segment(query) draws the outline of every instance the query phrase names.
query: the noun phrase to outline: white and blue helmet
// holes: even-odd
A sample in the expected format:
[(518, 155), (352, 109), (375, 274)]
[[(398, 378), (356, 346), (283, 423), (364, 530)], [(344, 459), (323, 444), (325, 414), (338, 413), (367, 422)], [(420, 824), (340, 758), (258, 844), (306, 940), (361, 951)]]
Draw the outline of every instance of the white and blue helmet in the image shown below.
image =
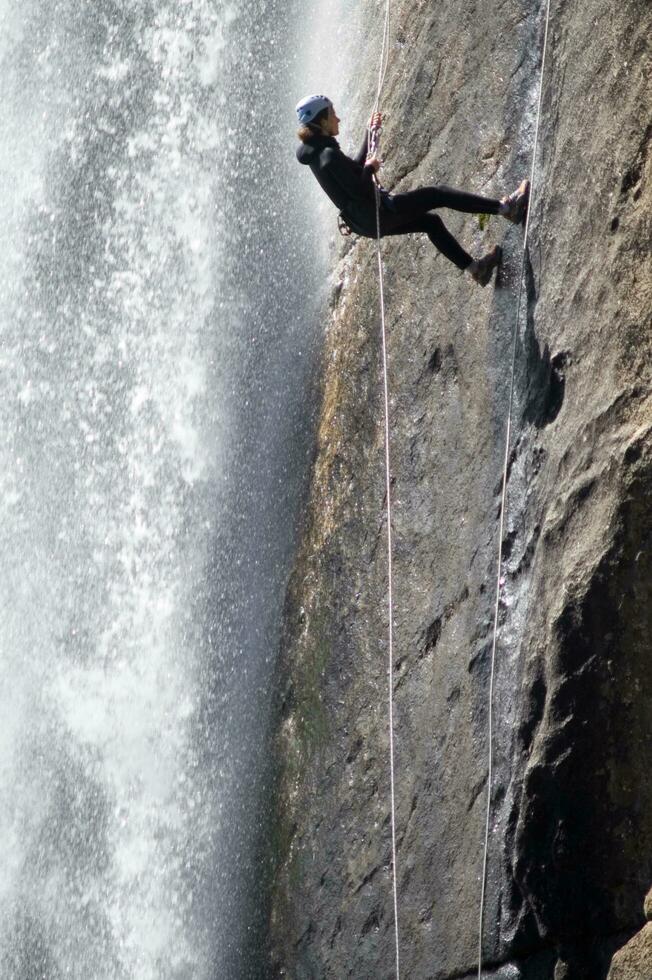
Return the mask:
[(310, 95), (301, 100), (296, 107), (296, 112), (300, 125), (309, 125), (324, 109), (332, 107), (332, 103), (330, 99), (323, 95)]

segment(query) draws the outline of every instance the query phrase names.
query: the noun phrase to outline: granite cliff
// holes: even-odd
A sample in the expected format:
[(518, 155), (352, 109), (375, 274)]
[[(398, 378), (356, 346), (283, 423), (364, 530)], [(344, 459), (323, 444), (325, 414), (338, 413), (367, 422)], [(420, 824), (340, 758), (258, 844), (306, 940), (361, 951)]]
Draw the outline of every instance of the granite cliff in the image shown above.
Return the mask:
[[(495, 757), (483, 976), (527, 980), (605, 980), (614, 952), (640, 933), (614, 960), (612, 979), (651, 980), (652, 941), (641, 910), (652, 878), (652, 397), (650, 393), (652, 282), (650, 3), (644, 0), (553, 2), (515, 379), (495, 697)], [(486, 789), (489, 673), (502, 463), (523, 232), (494, 217), (482, 231), (475, 217), (447, 212), (446, 223), (475, 254), (498, 240), (506, 253), (496, 284), (482, 291), (439, 257), (424, 236), (384, 240), (389, 332), (394, 512), (398, 861), (402, 973), (413, 980), (475, 977)], [(394, 977), (389, 820), (386, 648), (386, 565), (378, 306), (374, 243), (357, 239), (338, 246), (325, 342), (319, 425), (301, 540), (288, 590), (281, 653), (269, 975), (298, 978)], [(539, 75), (544, 5), (525, 0), (404, 0), (393, 4), (392, 52), (384, 99), (385, 186), (403, 189), (443, 182), (499, 196), (529, 172)], [(361, 79), (360, 104), (372, 104), (376, 50), (371, 44)], [(379, 9), (369, 9), (369, 37), (379, 37)]]

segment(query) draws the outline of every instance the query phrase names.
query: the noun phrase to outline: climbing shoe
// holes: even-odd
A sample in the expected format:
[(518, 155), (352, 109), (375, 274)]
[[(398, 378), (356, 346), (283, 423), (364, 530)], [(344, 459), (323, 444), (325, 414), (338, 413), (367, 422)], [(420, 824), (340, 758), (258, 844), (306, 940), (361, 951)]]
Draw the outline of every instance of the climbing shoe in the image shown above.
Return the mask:
[(502, 250), (497, 244), (491, 251), (479, 259), (472, 262), (468, 269), (474, 281), (483, 287), (489, 283), (494, 269), (500, 263), (502, 256)]
[(520, 224), (524, 221), (527, 211), (529, 200), (530, 184), (529, 180), (525, 179), (521, 183), (515, 192), (503, 198), (500, 204), (500, 214), (508, 220), (516, 224)]

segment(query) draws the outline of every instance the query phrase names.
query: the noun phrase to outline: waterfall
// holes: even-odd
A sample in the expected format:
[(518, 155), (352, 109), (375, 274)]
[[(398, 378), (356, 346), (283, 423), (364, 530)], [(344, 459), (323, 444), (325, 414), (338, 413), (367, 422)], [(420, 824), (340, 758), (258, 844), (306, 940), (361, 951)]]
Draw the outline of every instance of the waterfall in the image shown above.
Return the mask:
[[(4, 857), (0, 881), (0, 975), (18, 980), (241, 977), (259, 975), (256, 957), (265, 915), (260, 863), (265, 841), (266, 738), (283, 593), (291, 555), (295, 514), (309, 453), (320, 305), (327, 268), (314, 221), (296, 218), (308, 195), (293, 159), (293, 103), (328, 70), (304, 59), (306, 5), (257, 0), (247, 5), (201, 0), (52, 0), (3, 0), (0, 5), (2, 228), (0, 263), (1, 384), (0, 503), (1, 645), (0, 820)], [(297, 41), (297, 10), (304, 22)]]

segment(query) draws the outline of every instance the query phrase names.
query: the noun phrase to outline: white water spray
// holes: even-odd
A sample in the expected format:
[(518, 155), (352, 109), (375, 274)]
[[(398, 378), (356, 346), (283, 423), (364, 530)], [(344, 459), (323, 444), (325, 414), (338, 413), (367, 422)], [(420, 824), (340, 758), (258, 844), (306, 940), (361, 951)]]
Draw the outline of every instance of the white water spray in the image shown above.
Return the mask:
[[(0, 875), (0, 975), (10, 978), (193, 978), (248, 975), (246, 936), (260, 926), (248, 919), (262, 816), (255, 815), (273, 656), (292, 535), (288, 533), (306, 459), (305, 392), (315, 342), (309, 307), (298, 301), (314, 288), (306, 242), (294, 240), (283, 208), (293, 192), (291, 90), (281, 108), (290, 123), (260, 168), (248, 129), (262, 124), (255, 92), (277, 88), (289, 54), (282, 51), (284, 15), (262, 0), (247, 10), (202, 0), (81, 4), (75, 0), (4, 0), (2, 7), (0, 142), (2, 249), (0, 256), (1, 412), (0, 473), (1, 679), (0, 821), (4, 858)], [(267, 42), (275, 52), (264, 77), (250, 71), (254, 53)], [(260, 300), (285, 296), (291, 312)], [(284, 190), (269, 200), (281, 173)], [(261, 437), (260, 458), (250, 459)]]

